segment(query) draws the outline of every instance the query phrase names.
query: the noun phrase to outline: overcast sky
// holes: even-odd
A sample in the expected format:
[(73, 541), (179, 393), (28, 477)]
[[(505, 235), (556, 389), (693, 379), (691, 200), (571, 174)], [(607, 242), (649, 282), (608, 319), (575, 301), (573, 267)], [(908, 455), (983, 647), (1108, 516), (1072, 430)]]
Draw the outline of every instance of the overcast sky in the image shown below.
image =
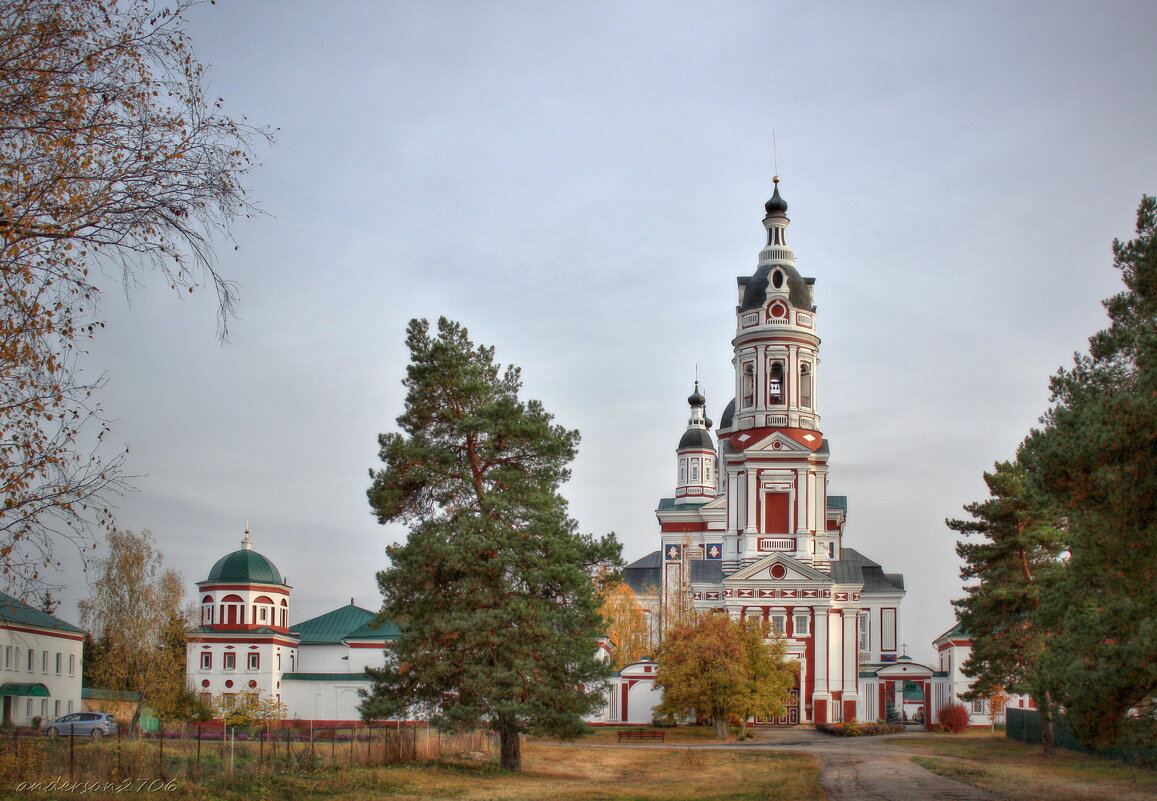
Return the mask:
[[(215, 340), (212, 296), (175, 297), (156, 276), (125, 299), (112, 281), (103, 306), (108, 325), (92, 349), (87, 369), (109, 377), (102, 399), (140, 489), (119, 504), (121, 526), (152, 529), (168, 560), (193, 584), (251, 528), (254, 547), (271, 558), (293, 584), (293, 618), (301, 621), (349, 601), (375, 609), (384, 547), (406, 531), (375, 524), (364, 497), (378, 437), (401, 412), (405, 325), (411, 317), (449, 316), (524, 372), (525, 391), (583, 437), (566, 495), (583, 530), (618, 533), (628, 562), (657, 548), (656, 503), (674, 490), (675, 459), (696, 367), (714, 419), (730, 398), (736, 276), (754, 271), (773, 173), (772, 130), (800, 271), (817, 279), (822, 429), (831, 442), (831, 492), (850, 498), (846, 543), (908, 579), (901, 636), (917, 659), (930, 659), (930, 640), (953, 623), (950, 600), (961, 594), (952, 536), (942, 522), (984, 494), (981, 471), (1008, 457), (1048, 404), (1047, 378), (1106, 321), (1099, 300), (1119, 290), (1109, 243), (1131, 236), (1140, 195), (1157, 192), (1157, 106), (1153, 82), (1157, 4), (1150, 2), (873, 3), (767, 2), (311, 2), (222, 0), (193, 10), (189, 33), (227, 112), (281, 129), (249, 183), (266, 216), (238, 224), (234, 243), (220, 243), (220, 270), (241, 285), (240, 315), (225, 346)], [(65, 618), (88, 590), (73, 571)]]

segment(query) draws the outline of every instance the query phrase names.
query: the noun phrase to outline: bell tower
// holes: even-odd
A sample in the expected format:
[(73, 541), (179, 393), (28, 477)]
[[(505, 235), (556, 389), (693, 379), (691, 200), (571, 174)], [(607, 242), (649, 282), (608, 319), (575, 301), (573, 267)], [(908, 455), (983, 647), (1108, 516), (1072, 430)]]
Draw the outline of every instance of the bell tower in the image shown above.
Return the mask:
[(827, 446), (821, 431), (818, 404), (819, 341), (812, 289), (814, 279), (802, 277), (797, 269), (795, 253), (788, 243), (788, 205), (781, 195), (776, 176), (772, 196), (765, 205), (765, 239), (753, 275), (737, 279), (736, 333), (732, 342), (736, 398), (725, 412), (719, 428), (720, 462), (729, 510), (724, 546), (724, 571), (733, 571), (777, 551), (787, 552), (799, 560), (823, 566), (838, 554), (828, 546), (826, 518)]

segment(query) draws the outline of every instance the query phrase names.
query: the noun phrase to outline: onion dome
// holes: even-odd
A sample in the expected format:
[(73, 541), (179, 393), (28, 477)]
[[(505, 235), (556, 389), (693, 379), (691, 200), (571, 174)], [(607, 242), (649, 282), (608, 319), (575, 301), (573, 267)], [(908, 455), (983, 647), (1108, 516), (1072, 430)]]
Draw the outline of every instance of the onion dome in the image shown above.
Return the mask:
[(228, 554), (217, 561), (210, 570), (207, 581), (216, 582), (260, 583), (267, 584), (284, 584), (283, 578), (277, 568), (268, 558), (252, 549), (247, 528), (241, 549)]
[(688, 427), (679, 442), (678, 450), (690, 448), (713, 450), (714, 446), (709, 430), (712, 422), (706, 418), (704, 412), (706, 400), (699, 390), (699, 382), (697, 381), (692, 395), (688, 397), (688, 402), (691, 407), (691, 416), (688, 422)]
[(781, 196), (778, 189), (779, 177), (775, 176), (773, 179), (774, 187), (773, 196), (765, 204), (765, 210), (768, 215), (786, 213), (788, 206), (786, 202)]
[(688, 404), (693, 407), (705, 405), (706, 401), (705, 397), (699, 392), (698, 381), (695, 381), (695, 389), (692, 395), (688, 397)]

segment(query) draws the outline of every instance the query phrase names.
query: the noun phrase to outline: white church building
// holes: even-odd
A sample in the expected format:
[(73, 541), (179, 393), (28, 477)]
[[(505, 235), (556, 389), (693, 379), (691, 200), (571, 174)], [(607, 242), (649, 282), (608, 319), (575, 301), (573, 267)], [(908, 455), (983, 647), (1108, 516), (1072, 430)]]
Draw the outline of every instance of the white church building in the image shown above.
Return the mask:
[[(847, 498), (829, 493), (829, 444), (822, 432), (819, 318), (813, 297), (814, 279), (801, 276), (787, 237), (787, 204), (779, 194), (778, 179), (763, 216), (764, 241), (752, 275), (738, 277), (733, 346), (734, 392), (714, 433), (698, 383), (688, 401), (690, 411), (686, 430), (677, 444), (674, 493), (658, 502), (659, 549), (626, 567), (623, 576), (645, 605), (658, 633), (664, 629), (663, 613), (674, 605), (689, 605), (700, 612), (722, 611), (736, 618), (761, 619), (787, 640), (789, 657), (798, 663), (798, 681), (786, 716), (762, 723), (788, 724), (883, 718), (895, 685), (910, 677), (923, 680), (923, 673), (898, 654), (900, 611), (905, 592), (903, 579), (846, 544)], [(609, 693), (608, 722), (646, 722), (653, 685), (644, 662), (621, 671)]]
[(289, 719), (307, 719), (321, 725), (351, 725), (359, 719), (359, 690), (371, 688), (364, 668), (383, 664), (385, 647), (399, 635), (392, 622), (375, 627), (372, 623), (377, 613), (351, 603), (317, 617), (291, 625), (291, 587), (272, 562), (253, 548), (247, 529), (240, 549), (221, 557), (212, 567), (206, 580), (197, 583), (201, 624), (187, 634), (187, 676), (191, 686), (207, 704), (217, 700), (227, 703), (239, 693), (259, 693), (285, 703)]

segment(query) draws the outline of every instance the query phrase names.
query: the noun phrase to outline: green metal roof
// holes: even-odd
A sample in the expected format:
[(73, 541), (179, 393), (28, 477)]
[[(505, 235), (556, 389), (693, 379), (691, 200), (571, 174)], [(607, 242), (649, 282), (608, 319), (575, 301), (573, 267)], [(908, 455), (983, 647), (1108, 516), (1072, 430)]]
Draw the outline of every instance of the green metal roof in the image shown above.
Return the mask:
[(227, 581), (284, 584), (282, 576), (270, 560), (261, 554), (251, 549), (242, 549), (226, 555), (216, 562), (210, 571), (207, 581)]
[(667, 498), (661, 498), (659, 503), (658, 510), (680, 510), (684, 509), (689, 510), (696, 509), (708, 503), (711, 499), (706, 499), (689, 501), (685, 499)]
[(300, 637), (301, 644), (333, 644), (352, 639), (371, 640), (396, 639), (401, 632), (393, 622), (388, 621), (376, 627), (371, 625), (377, 613), (357, 606), (352, 603), (314, 618), (291, 626), (291, 630)]
[(0, 591), (0, 621), (2, 621), (79, 634), (85, 634), (84, 630), (40, 610), (36, 609), (21, 601)]
[(50, 693), (46, 685), (39, 683), (13, 683), (11, 682), (0, 685), (0, 696), (19, 696), (42, 697), (50, 697)]
[(840, 509), (846, 512), (848, 507), (847, 496), (835, 496), (829, 495), (827, 497), (827, 501), (826, 505), (828, 509)]
[(82, 699), (122, 701), (135, 702), (141, 698), (139, 692), (128, 690), (115, 690), (99, 688), (82, 688), (81, 695)]
[(281, 676), (281, 680), (322, 681), (347, 681), (351, 680), (368, 681), (368, 677), (363, 673), (352, 673), (286, 673)]

